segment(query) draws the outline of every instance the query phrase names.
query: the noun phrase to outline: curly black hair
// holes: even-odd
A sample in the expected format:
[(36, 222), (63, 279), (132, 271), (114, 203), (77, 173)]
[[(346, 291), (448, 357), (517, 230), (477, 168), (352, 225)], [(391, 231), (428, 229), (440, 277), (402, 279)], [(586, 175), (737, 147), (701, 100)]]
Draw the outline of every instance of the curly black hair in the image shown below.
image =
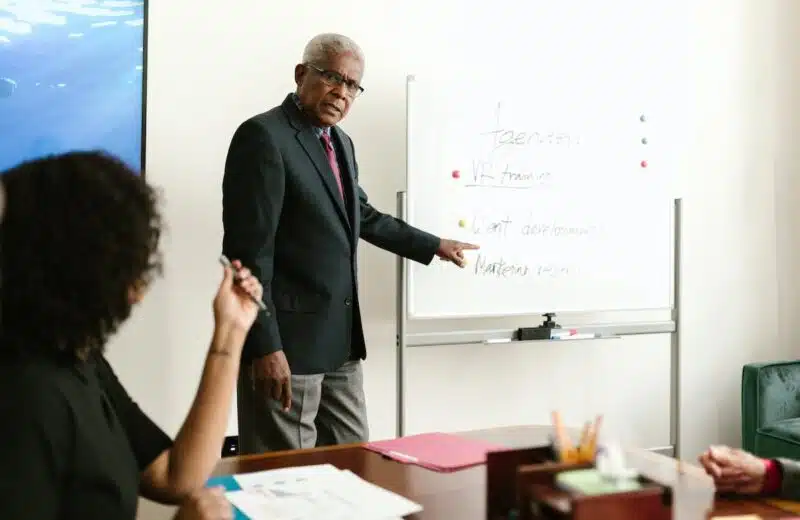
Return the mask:
[(143, 287), (162, 271), (159, 249), (162, 224), (156, 191), (120, 160), (98, 150), (49, 156), (25, 162), (0, 175), (6, 198), (5, 214), (0, 224), (0, 257), (2, 320), (0, 324), (0, 354), (37, 354), (57, 358), (83, 358), (91, 350), (102, 351), (108, 339), (129, 316), (132, 308), (131, 288)]

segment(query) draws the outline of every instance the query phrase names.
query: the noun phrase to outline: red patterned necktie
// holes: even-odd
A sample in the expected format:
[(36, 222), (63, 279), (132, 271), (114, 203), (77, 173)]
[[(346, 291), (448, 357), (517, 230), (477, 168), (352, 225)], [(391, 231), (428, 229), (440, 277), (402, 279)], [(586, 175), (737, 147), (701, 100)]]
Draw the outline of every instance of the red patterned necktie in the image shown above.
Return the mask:
[(344, 200), (343, 186), (340, 172), (338, 164), (332, 144), (330, 135), (323, 132), (321, 139), (324, 148), (331, 168), (335, 177), (339, 190), (341, 196)]

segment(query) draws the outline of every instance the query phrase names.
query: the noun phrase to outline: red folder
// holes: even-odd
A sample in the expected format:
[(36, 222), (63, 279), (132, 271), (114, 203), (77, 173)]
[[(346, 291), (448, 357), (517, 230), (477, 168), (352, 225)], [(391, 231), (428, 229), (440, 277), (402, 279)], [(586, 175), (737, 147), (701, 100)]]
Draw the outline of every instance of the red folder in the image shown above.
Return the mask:
[(502, 451), (508, 447), (445, 433), (426, 433), (387, 440), (366, 443), (365, 448), (378, 453), (395, 461), (416, 465), (440, 472), (452, 471), (486, 463), (486, 454), (491, 451)]

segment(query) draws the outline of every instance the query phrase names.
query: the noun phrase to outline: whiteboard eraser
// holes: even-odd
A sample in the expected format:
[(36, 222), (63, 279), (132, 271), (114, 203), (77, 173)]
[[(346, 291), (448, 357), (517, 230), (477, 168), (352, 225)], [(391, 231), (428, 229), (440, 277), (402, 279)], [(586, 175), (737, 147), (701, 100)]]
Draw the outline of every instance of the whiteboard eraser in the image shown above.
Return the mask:
[(520, 341), (541, 340), (550, 340), (551, 329), (546, 327), (522, 327), (517, 330), (516, 339)]

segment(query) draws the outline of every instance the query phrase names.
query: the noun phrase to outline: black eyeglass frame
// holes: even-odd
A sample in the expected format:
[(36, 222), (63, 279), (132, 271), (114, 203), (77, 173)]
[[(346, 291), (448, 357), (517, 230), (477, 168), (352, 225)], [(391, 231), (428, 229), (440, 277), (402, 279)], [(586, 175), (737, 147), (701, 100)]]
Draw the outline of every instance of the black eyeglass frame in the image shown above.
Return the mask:
[(305, 62), (304, 65), (317, 73), (326, 84), (336, 87), (344, 85), (353, 99), (364, 93), (364, 88), (357, 82), (346, 78), (336, 71), (326, 70)]

